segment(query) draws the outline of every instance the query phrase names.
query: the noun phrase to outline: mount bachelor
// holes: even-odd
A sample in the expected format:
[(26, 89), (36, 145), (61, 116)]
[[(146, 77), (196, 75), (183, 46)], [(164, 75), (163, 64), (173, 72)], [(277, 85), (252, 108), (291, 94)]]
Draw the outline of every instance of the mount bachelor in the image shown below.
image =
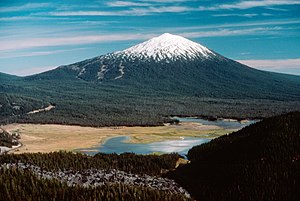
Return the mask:
[[(35, 117), (22, 117), (28, 110), (42, 107), (51, 102), (57, 104), (56, 109), (48, 113), (52, 118), (51, 122), (55, 122), (53, 118), (61, 119), (63, 117), (69, 120), (59, 121), (58, 124), (64, 122), (77, 124), (80, 119), (98, 118), (104, 114), (126, 122), (135, 115), (143, 118), (147, 122), (151, 119), (155, 122), (161, 122), (163, 117), (170, 115), (178, 115), (237, 116), (254, 117), (269, 116), (269, 113), (280, 113), (292, 110), (299, 110), (300, 92), (300, 77), (296, 76), (263, 71), (252, 68), (227, 58), (199, 44), (180, 36), (166, 33), (124, 50), (107, 54), (72, 64), (61, 66), (53, 70), (31, 76), (21, 77), (0, 74), (0, 91), (4, 96), (0, 99), (4, 116), (8, 116), (20, 119), (21, 114), (23, 121), (36, 121)], [(82, 115), (69, 115), (70, 111), (77, 107), (84, 108)], [(153, 120), (153, 116), (159, 116), (159, 120)], [(16, 103), (20, 109), (16, 112)], [(151, 110), (153, 114), (144, 114)], [(75, 117), (78, 121), (69, 121)]]
[(205, 97), (210, 96), (219, 98), (241, 96), (255, 98), (275, 98), (283, 94), (289, 99), (300, 98), (299, 77), (290, 75), (286, 75), (262, 71), (254, 69), (222, 56), (197, 43), (191, 41), (183, 37), (166, 33), (142, 43), (121, 51), (106, 54), (101, 56), (65, 66), (61, 66), (54, 70), (25, 78), (26, 80), (37, 79), (80, 79), (86, 81), (95, 81), (101, 83), (109, 83), (118, 85), (148, 88), (158, 90), (186, 93)]

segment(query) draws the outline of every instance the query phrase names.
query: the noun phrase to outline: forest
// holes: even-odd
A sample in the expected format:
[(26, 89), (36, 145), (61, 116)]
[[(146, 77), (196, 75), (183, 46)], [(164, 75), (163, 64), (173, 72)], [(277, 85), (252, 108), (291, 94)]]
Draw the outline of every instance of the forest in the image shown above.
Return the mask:
[(180, 194), (172, 194), (167, 192), (145, 188), (138, 187), (119, 184), (120, 185), (105, 185), (93, 188), (91, 187), (87, 188), (80, 186), (68, 186), (64, 183), (55, 180), (39, 179), (34, 174), (29, 171), (20, 171), (17, 169), (0, 169), (0, 201), (43, 201), (47, 200), (74, 201), (89, 201), (100, 200), (107, 201), (111, 200), (120, 201), (133, 201), (137, 200), (144, 201), (162, 200), (171, 201), (179, 201), (192, 200)]
[[(27, 200), (121, 200), (142, 200), (175, 200), (191, 200), (182, 194), (172, 193), (167, 191), (159, 190), (148, 187), (143, 187), (124, 184), (106, 183), (105, 185), (94, 187), (84, 187), (80, 185), (70, 186), (63, 182), (53, 179), (43, 179), (39, 178), (28, 169), (9, 168), (7, 169), (0, 166), (0, 200), (6, 201)], [(0, 155), (0, 164), (10, 164), (21, 163), (34, 165), (42, 168), (42, 170), (50, 171), (71, 170), (75, 172), (90, 169), (104, 169), (111, 170), (115, 169), (139, 175), (150, 175), (160, 177), (163, 172), (174, 168), (180, 156), (178, 154), (154, 155), (137, 155), (132, 153), (116, 154), (104, 154), (100, 153), (92, 157), (78, 153), (64, 152), (54, 152), (49, 154), (35, 153), (37, 154), (4, 155)]]
[[(218, 78), (218, 67), (214, 69), (215, 76), (211, 75), (207, 78), (199, 80), (204, 83), (200, 85), (189, 79), (183, 80), (179, 77), (175, 81), (172, 76), (178, 75), (174, 71), (165, 78), (160, 78), (153, 72), (152, 77), (148, 77), (148, 72), (134, 72), (139, 74), (124, 80), (116, 80), (104, 82), (79, 79), (70, 65), (32, 76), (22, 77), (12, 76), (0, 73), (0, 124), (19, 123), (31, 123), (77, 125), (98, 127), (105, 126), (156, 126), (173, 121), (169, 116), (199, 116), (213, 118), (217, 117), (243, 119), (260, 119), (293, 111), (300, 110), (299, 91), (296, 86), (300, 81), (299, 77), (282, 75), (271, 73), (271, 77), (276, 77), (275, 84), (269, 80), (264, 87), (268, 89), (260, 90), (260, 85), (246, 88), (242, 85), (232, 84), (236, 82), (244, 83), (238, 75), (233, 81), (227, 76), (228, 82)], [(47, 107), (51, 104), (55, 106), (53, 110), (31, 114), (27, 114), (31, 111)], [(188, 78), (194, 78), (195, 72), (191, 71), (184, 72)], [(273, 84), (289, 94), (281, 93), (272, 88)], [(152, 66), (154, 71), (165, 69), (160, 66)], [(261, 76), (269, 73), (258, 72)], [(226, 83), (233, 87), (225, 87)], [(182, 68), (177, 66), (181, 72)], [(285, 82), (290, 84), (283, 85)]]
[[(118, 86), (102, 85), (95, 83), (69, 82), (57, 80), (56, 85), (52, 85), (49, 81), (33, 81), (30, 83), (19, 81), (8, 81), (4, 84), (0, 86), (0, 124), (19, 123), (34, 123), (75, 125), (99, 127), (104, 126), (157, 126), (172, 121), (169, 117), (174, 115), (189, 116), (195, 116), (233, 118), (244, 119), (246, 118), (259, 119), (284, 113), (299, 109), (299, 101), (291, 100), (243, 99), (242, 97), (238, 99), (232, 98), (225, 99), (196, 97), (196, 95), (183, 95), (169, 92), (155, 91)], [(55, 105), (55, 109), (34, 114), (26, 114), (30, 111), (46, 107), (50, 104)]]
[(217, 138), (208, 143), (193, 147), (188, 153), (188, 159), (192, 161), (187, 165), (181, 167), (172, 172), (168, 172), (168, 177), (174, 179), (191, 193), (193, 197), (199, 200), (277, 200), (295, 201), (299, 200), (300, 194), (300, 124), (300, 111), (279, 116), (268, 118), (264, 120), (234, 133)]
[(102, 169), (116, 169), (136, 174), (159, 175), (161, 174), (162, 170), (169, 170), (174, 168), (177, 161), (181, 156), (177, 154), (164, 154), (159, 156), (157, 155), (139, 155), (131, 153), (115, 154), (109, 154), (99, 153), (92, 157), (92, 156), (85, 155), (80, 153), (64, 152), (54, 152), (47, 154), (40, 153), (24, 154), (8, 154), (0, 156), (0, 164), (9, 163), (16, 163), (18, 162), (27, 163), (38, 166), (46, 170), (71, 169), (77, 171), (93, 168)]

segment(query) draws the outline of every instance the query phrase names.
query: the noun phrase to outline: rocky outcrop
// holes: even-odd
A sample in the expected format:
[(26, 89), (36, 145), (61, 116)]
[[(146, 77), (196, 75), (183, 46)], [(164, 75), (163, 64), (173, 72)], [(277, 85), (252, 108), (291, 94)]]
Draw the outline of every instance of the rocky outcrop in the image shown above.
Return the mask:
[(187, 191), (178, 185), (175, 181), (165, 178), (146, 175), (142, 175), (132, 174), (114, 169), (108, 170), (93, 169), (89, 169), (81, 171), (68, 170), (52, 171), (45, 171), (40, 167), (28, 164), (20, 163), (9, 163), (7, 164), (2, 164), (0, 167), (5, 169), (16, 168), (26, 171), (31, 171), (41, 179), (56, 179), (62, 182), (66, 182), (68, 186), (72, 186), (79, 185), (85, 187), (95, 187), (103, 185), (120, 184), (131, 185), (151, 188), (159, 190), (167, 191), (171, 193), (179, 193), (185, 195), (186, 197), (190, 197)]

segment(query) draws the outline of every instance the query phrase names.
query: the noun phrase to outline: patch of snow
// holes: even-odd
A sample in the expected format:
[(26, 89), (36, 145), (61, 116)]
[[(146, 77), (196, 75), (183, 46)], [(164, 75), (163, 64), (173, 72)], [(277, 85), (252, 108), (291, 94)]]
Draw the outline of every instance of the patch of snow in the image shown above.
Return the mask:
[(107, 65), (103, 65), (105, 64), (102, 65), (100, 70), (97, 74), (98, 79), (103, 79), (105, 74), (107, 71)]
[(81, 69), (77, 66), (79, 65), (71, 65), (69, 68), (75, 71), (79, 71)]
[(166, 60), (170, 60), (172, 61), (183, 58), (186, 59), (192, 59), (201, 57), (203, 58), (207, 58), (216, 54), (207, 48), (199, 44), (180, 36), (174, 35), (166, 33), (156, 37), (149, 40), (129, 48), (122, 51), (116, 52), (116, 54), (123, 54), (129, 56), (129, 58), (151, 58), (157, 61)]
[(45, 111), (49, 111), (55, 108), (56, 107), (50, 104), (49, 106), (41, 109), (31, 111), (26, 114), (33, 114)]
[(81, 68), (83, 69), (79, 72), (78, 76), (79, 76), (83, 75), (86, 71), (86, 69), (85, 68)]
[(21, 108), (21, 106), (13, 106), (13, 109), (16, 110), (20, 110)]
[(124, 65), (122, 65), (122, 61), (119, 66), (119, 69), (120, 75), (114, 78), (115, 80), (118, 79), (122, 78), (124, 74)]

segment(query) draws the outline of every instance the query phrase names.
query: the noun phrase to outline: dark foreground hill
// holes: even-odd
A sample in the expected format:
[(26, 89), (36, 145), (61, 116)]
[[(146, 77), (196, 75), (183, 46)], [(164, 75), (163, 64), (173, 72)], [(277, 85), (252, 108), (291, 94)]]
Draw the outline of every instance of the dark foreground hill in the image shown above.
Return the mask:
[(174, 179), (184, 187), (198, 200), (284, 200), (288, 201), (299, 200), (300, 194), (300, 113), (296, 112), (280, 116), (269, 118), (227, 136), (223, 136), (213, 140), (208, 143), (194, 147), (188, 152), (188, 157), (191, 161), (190, 164), (180, 167), (176, 171), (169, 173), (169, 177)]
[[(0, 121), (4, 123), (19, 122), (73, 124), (98, 126), (111, 125), (160, 125), (170, 119), (164, 117), (172, 115), (195, 115), (249, 118), (261, 118), (296, 110), (300, 110), (300, 77), (262, 71), (254, 69), (222, 56), (203, 46), (182, 37), (169, 34), (164, 34), (122, 51), (111, 53), (65, 66), (61, 66), (53, 70), (27, 77), (18, 77), (0, 74)], [(50, 104), (55, 104), (56, 108), (52, 111), (26, 115), (32, 110), (46, 107)]]
[[(150, 155), (146, 156), (137, 155), (128, 153), (119, 155), (113, 154), (98, 154), (93, 157), (80, 154), (76, 154), (63, 152), (53, 152), (55, 153), (43, 154), (39, 153), (35, 154), (7, 155), (0, 155), (0, 201), (25, 201), (29, 200), (36, 201), (59, 200), (64, 201), (92, 201), (96, 200), (115, 201), (133, 201), (137, 200), (144, 201), (162, 200), (171, 201), (178, 201), (191, 200), (181, 192), (176, 193), (177, 187), (170, 192), (169, 186), (165, 186), (165, 189), (161, 189), (159, 185), (168, 182), (171, 187), (175, 183), (159, 177), (162, 169), (167, 170), (174, 168), (179, 156), (176, 154), (171, 154), (159, 156)], [(140, 185), (132, 185), (132, 179), (136, 184), (140, 182)], [(123, 178), (119, 180), (111, 178), (119, 178)]]

